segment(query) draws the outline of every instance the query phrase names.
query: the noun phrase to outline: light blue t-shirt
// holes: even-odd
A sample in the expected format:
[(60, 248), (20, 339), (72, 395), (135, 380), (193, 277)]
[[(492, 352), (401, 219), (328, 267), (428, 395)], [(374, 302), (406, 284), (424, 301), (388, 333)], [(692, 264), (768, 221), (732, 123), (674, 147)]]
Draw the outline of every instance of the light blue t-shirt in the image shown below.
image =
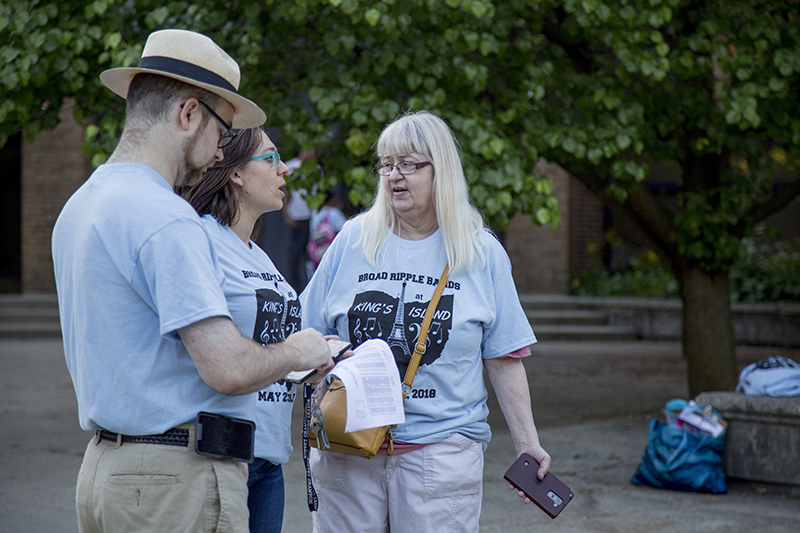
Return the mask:
[[(217, 251), (220, 265), (225, 277), (222, 285), (231, 315), (236, 326), (244, 336), (264, 345), (280, 342), (300, 328), (300, 306), (297, 294), (264, 251), (250, 240), (250, 248), (229, 228), (210, 215), (205, 215), (201, 219), (211, 242)], [(298, 390), (293, 383), (281, 381), (250, 395), (256, 426), (254, 455), (280, 465), (286, 463), (292, 451), (291, 438), (291, 419), (293, 402)]]
[[(480, 236), (487, 259), (485, 266), (450, 276), (428, 332), (427, 348), (415, 377), (411, 393), (404, 401), (406, 421), (395, 429), (396, 440), (415, 443), (437, 442), (457, 432), (486, 445), (492, 433), (486, 420), (488, 414), (487, 395), (483, 377), (483, 359), (500, 357), (537, 342), (520, 303), (511, 274), (510, 260), (499, 242), (487, 231)], [(403, 240), (391, 233), (377, 268), (371, 267), (356, 244), (360, 236), (363, 217), (357, 217), (346, 224), (326, 253), (317, 271), (300, 297), (303, 308), (303, 327), (311, 327), (328, 334), (336, 334), (357, 346), (369, 338), (382, 338), (390, 345), (403, 379), (420, 330), (422, 319), (447, 260), (440, 231), (419, 241)]]
[(188, 203), (173, 192), (167, 181), (153, 169), (139, 164), (114, 164), (100, 166), (67, 202), (53, 229), (52, 248), (66, 361), (77, 394), (80, 425), (85, 430), (104, 429), (130, 435), (158, 434), (194, 419), (200, 410), (242, 418), (252, 410), (250, 395), (231, 396), (216, 392), (203, 381), (177, 333), (178, 329), (209, 317), (230, 315), (221, 287), (223, 277), (198, 216)]

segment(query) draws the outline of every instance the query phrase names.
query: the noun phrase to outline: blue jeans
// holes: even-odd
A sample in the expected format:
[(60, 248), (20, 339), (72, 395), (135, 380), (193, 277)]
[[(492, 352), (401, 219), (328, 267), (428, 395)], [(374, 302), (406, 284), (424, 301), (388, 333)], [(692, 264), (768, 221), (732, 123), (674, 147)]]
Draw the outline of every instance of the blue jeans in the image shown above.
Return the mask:
[(254, 462), (249, 465), (249, 478), (247, 484), (249, 489), (248, 506), (250, 515), (249, 526), (251, 533), (281, 533), (284, 511), (284, 480), (281, 465), (272, 463), (264, 459), (256, 458)]

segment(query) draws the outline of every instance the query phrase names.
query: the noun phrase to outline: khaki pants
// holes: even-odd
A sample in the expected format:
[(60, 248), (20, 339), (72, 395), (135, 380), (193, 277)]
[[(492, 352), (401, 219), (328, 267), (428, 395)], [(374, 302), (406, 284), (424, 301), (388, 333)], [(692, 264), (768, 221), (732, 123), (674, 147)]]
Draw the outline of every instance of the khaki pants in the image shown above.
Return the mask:
[(370, 459), (328, 451), (311, 450), (311, 472), (319, 500), (319, 510), (312, 514), (315, 533), (379, 533), (478, 532), (482, 495), (483, 445), (456, 433), (442, 441), (413, 451), (390, 456), (380, 454)]
[(111, 531), (118, 532), (226, 532), (239, 533), (248, 531), (247, 487), (247, 464), (196, 455), (194, 448), (194, 426), (190, 426), (190, 447), (126, 443), (121, 445), (93, 437), (87, 447), (77, 482), (76, 499), (79, 528), (82, 533)]

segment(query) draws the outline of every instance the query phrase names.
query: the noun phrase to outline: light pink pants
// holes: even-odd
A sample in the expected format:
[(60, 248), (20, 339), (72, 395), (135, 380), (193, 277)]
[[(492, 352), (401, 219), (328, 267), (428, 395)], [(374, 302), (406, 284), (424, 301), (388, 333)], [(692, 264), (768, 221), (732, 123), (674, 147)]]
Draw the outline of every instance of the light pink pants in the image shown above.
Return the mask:
[(311, 468), (314, 484), (319, 496), (319, 510), (313, 514), (314, 533), (341, 532), (377, 533), (474, 532), (478, 531), (482, 497), (483, 445), (457, 433), (442, 441), (417, 450), (390, 456), (378, 455), (370, 459), (328, 451), (311, 450)]

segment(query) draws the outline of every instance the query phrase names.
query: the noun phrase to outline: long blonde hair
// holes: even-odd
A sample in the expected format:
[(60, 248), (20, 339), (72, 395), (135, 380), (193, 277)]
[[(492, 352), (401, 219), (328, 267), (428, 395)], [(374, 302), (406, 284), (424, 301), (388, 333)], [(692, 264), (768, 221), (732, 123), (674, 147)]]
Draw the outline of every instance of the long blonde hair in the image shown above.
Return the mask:
[[(432, 164), (434, 170), (433, 191), (433, 202), (449, 265), (453, 274), (471, 269), (476, 263), (482, 267), (485, 262), (485, 255), (481, 246), (482, 217), (471, 202), (456, 140), (451, 130), (444, 120), (428, 112), (406, 112), (384, 128), (377, 141), (376, 152), (379, 159), (388, 155), (416, 153), (424, 155)], [(394, 231), (398, 224), (398, 217), (391, 207), (390, 199), (382, 182), (383, 178), (379, 176), (375, 199), (369, 209), (362, 214), (362, 232), (358, 245), (371, 265), (376, 266), (387, 242), (387, 226)]]

